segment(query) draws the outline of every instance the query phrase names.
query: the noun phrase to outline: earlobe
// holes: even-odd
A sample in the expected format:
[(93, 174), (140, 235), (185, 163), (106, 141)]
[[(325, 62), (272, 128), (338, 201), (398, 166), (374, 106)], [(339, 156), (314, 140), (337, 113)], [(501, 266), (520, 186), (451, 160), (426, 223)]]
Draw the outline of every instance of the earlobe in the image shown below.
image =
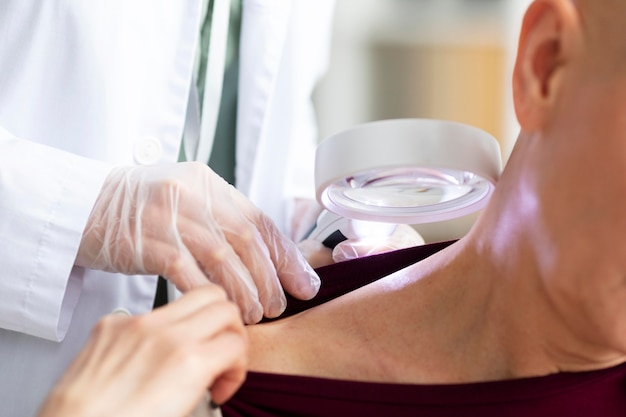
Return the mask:
[(522, 129), (528, 131), (536, 131), (544, 125), (550, 113), (550, 109), (557, 95), (563, 70), (567, 64), (570, 51), (567, 39), (572, 28), (570, 1), (550, 0), (537, 0), (530, 5), (524, 18), (519, 42), (517, 59), (513, 75), (513, 94), (516, 113)]

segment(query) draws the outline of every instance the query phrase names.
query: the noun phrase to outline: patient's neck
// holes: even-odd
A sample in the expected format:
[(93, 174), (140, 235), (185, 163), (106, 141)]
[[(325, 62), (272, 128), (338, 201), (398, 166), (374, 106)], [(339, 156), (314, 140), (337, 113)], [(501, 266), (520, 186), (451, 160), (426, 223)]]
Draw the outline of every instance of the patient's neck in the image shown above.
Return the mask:
[(494, 290), (490, 300), (492, 318), (502, 317), (499, 328), (506, 350), (510, 369), (518, 376), (535, 375), (559, 371), (580, 371), (604, 368), (626, 361), (626, 343), (623, 336), (621, 315), (607, 306), (623, 305), (624, 288), (622, 256), (613, 252), (603, 237), (593, 240), (588, 233), (593, 227), (598, 216), (579, 215), (590, 210), (579, 209), (574, 215), (569, 194), (554, 191), (565, 185), (550, 180), (564, 175), (551, 172), (552, 166), (544, 159), (533, 157), (540, 153), (535, 148), (542, 145), (545, 139), (529, 135), (519, 139), (516, 145), (518, 151), (509, 161), (488, 206), (465, 239), (464, 252), (459, 258), (472, 257), (478, 260), (473, 270), (488, 277)]

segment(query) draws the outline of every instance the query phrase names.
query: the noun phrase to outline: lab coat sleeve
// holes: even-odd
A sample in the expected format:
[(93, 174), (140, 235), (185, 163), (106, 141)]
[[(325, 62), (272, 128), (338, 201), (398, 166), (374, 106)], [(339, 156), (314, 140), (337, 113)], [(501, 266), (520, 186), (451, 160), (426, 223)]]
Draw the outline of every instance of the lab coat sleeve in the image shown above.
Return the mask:
[(85, 225), (103, 183), (111, 168), (107, 164), (17, 138), (0, 126), (0, 266), (0, 327), (6, 329), (56, 341), (64, 338), (81, 290), (80, 268), (73, 266)]
[(287, 185), (287, 193), (289, 197), (314, 199), (315, 189), (313, 176), (315, 152), (318, 140), (317, 120), (312, 98), (313, 92), (317, 84), (327, 71), (329, 66), (331, 46), (333, 17), (335, 5), (335, 0), (320, 0), (313, 2), (301, 0), (293, 3), (292, 18), (288, 44), (289, 51), (287, 55), (293, 69), (291, 76), (292, 84), (289, 89), (293, 105), (291, 106), (293, 129), (291, 136), (288, 172), (290, 181)]
[(286, 201), (287, 231), (292, 238), (298, 239), (312, 227), (321, 207), (315, 200), (314, 168), (316, 147), (319, 140), (315, 110), (312, 98), (314, 89), (329, 67), (331, 46), (333, 17), (335, 4), (334, 0), (320, 0), (313, 2), (303, 0), (294, 3), (292, 15), (292, 24), (289, 39), (287, 58), (291, 61), (291, 66), (294, 70), (291, 77), (293, 84), (288, 88), (292, 103), (291, 112), (292, 130), (289, 143), (289, 155), (287, 163)]

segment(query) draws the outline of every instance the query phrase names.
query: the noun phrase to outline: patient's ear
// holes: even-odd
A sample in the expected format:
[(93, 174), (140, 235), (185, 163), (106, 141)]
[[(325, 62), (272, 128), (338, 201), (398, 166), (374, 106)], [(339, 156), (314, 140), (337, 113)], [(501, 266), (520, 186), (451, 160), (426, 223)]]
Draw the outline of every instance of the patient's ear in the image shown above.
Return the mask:
[(535, 0), (529, 7), (524, 18), (518, 46), (517, 58), (513, 75), (513, 97), (518, 120), (523, 130), (528, 131), (535, 131), (545, 125), (551, 114), (551, 108), (559, 91), (561, 84), (563, 73), (570, 61), (576, 45), (573, 41), (576, 37), (577, 25), (577, 14), (570, 0)]

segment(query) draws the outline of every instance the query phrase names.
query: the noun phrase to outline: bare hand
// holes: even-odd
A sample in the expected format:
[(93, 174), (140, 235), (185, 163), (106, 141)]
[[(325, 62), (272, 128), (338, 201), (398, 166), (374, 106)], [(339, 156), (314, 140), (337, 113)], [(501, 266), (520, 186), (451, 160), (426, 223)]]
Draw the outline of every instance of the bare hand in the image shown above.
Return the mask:
[(94, 329), (85, 347), (55, 387), (41, 409), (39, 417), (112, 417), (180, 417), (190, 413), (209, 387), (214, 401), (220, 403), (226, 401), (244, 381), (247, 359), (247, 339), (237, 306), (228, 301), (223, 290), (215, 285), (209, 285), (188, 293), (176, 301), (143, 316), (131, 317), (112, 315), (103, 318)]

